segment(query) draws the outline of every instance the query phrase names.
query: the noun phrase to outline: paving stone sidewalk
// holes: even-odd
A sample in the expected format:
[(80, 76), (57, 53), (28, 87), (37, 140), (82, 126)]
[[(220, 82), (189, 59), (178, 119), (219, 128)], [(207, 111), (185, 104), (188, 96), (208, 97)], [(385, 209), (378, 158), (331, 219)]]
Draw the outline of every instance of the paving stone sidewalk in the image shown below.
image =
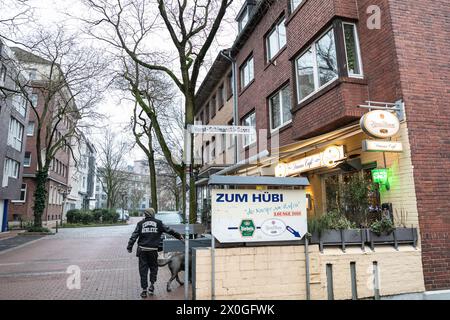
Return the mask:
[[(134, 227), (133, 223), (126, 226), (119, 226), (92, 228), (60, 229), (59, 234), (47, 236), (40, 240), (18, 248), (0, 254), (0, 299), (15, 300), (41, 299), (94, 300), (139, 300), (140, 289), (137, 258), (134, 251), (131, 255), (126, 250), (126, 245)], [(173, 291), (169, 293), (166, 289), (166, 282), (170, 277), (170, 273), (167, 267), (160, 267), (155, 290), (155, 295), (147, 300), (182, 300), (184, 296), (184, 288), (174, 281), (172, 285)], [(0, 240), (0, 246), (6, 247), (15, 245), (20, 241), (33, 241), (32, 236), (20, 236), (13, 238)], [(67, 282), (73, 286), (73, 271), (79, 268), (81, 277), (80, 289), (68, 289)]]

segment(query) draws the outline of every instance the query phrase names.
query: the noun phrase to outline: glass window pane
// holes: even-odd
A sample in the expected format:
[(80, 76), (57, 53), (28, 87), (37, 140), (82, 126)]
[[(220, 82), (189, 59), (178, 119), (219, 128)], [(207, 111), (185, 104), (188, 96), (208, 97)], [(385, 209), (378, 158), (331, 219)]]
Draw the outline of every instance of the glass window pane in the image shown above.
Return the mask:
[(268, 39), (268, 43), (269, 49), (268, 47), (269, 53), (269, 60), (273, 58), (277, 53), (279, 51), (279, 47), (278, 38), (276, 30), (274, 30), (270, 35)]
[(294, 11), (303, 0), (291, 0), (292, 8), (291, 6), (291, 11)]
[(254, 62), (253, 57), (249, 60), (248, 64), (249, 72), (249, 82), (253, 80), (254, 78)]
[(333, 28), (316, 43), (316, 49), (317, 61), (319, 76), (319, 86), (322, 86), (327, 83), (333, 79), (338, 76), (337, 70), (337, 66), (336, 51)]
[(291, 93), (290, 86), (286, 86), (282, 91), (282, 103), (283, 111), (282, 109), (283, 115), (283, 123), (285, 123), (292, 119), (291, 108)]
[(281, 113), (280, 96), (278, 92), (277, 94), (270, 99), (271, 113), (271, 117), (272, 129), (275, 129), (281, 126), (282, 121), (281, 118)]
[(313, 63), (314, 59), (313, 58), (312, 50), (311, 48), (297, 60), (297, 78), (298, 96), (299, 100), (301, 100), (310, 94), (314, 91), (314, 72)]
[(279, 47), (280, 49), (284, 47), (286, 44), (286, 32), (285, 23), (285, 19), (283, 19), (280, 23), (278, 28), (279, 40)]
[(348, 71), (349, 75), (360, 75), (361, 71), (359, 63), (359, 51), (358, 53), (359, 48), (357, 47), (355, 30), (355, 26), (350, 24), (344, 24), (344, 33), (346, 49)]

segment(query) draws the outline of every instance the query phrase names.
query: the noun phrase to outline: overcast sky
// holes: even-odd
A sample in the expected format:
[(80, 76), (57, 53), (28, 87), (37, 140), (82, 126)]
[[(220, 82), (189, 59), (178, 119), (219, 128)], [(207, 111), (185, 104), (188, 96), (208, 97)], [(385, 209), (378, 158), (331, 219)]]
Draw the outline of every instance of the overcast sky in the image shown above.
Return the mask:
[[(50, 26), (62, 23), (76, 30), (80, 28), (80, 22), (67, 16), (68, 12), (75, 15), (82, 10), (82, 5), (80, 0), (29, 0), (28, 3), (35, 8), (35, 18), (41, 24)], [(125, 128), (130, 122), (132, 111), (132, 104), (123, 100), (121, 101), (121, 96), (116, 92), (107, 92), (104, 99), (98, 107), (99, 111), (108, 117), (104, 125), (123, 135), (127, 135)], [(210, 64), (221, 50), (231, 46), (236, 36), (236, 27), (234, 22), (234, 18), (243, 2), (243, 0), (234, 0), (235, 2), (227, 15), (226, 20), (223, 24), (223, 30), (219, 33), (217, 38), (207, 57), (207, 64)], [(144, 154), (139, 148), (135, 148), (130, 153), (127, 160), (129, 164), (132, 164), (133, 160), (146, 158)], [(100, 132), (92, 134), (91, 138), (96, 144), (102, 142)], [(161, 41), (163, 49), (166, 45), (168, 50), (173, 49), (171, 41)], [(201, 82), (207, 70), (203, 70), (198, 86)], [(132, 136), (128, 134), (130, 141)], [(5, 8), (0, 8), (0, 10), (5, 10)]]

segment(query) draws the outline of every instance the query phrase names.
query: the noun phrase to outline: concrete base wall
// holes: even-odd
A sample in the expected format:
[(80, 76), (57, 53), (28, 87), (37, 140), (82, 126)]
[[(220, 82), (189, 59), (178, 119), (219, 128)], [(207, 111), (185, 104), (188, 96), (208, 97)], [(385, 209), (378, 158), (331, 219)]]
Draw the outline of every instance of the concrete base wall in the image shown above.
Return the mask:
[[(350, 262), (356, 262), (357, 284), (358, 298), (373, 297), (373, 262), (377, 261), (380, 274), (380, 295), (385, 296), (406, 293), (424, 292), (424, 285), (421, 261), (421, 251), (408, 246), (401, 246), (398, 251), (390, 247), (378, 247), (374, 253), (368, 247), (365, 252), (358, 248), (348, 248), (346, 253), (336, 248), (327, 249), (321, 254), (317, 245), (309, 246), (310, 265), (311, 299), (318, 300), (324, 300), (328, 298), (326, 265), (331, 263), (333, 270), (333, 291), (335, 299), (351, 299), (352, 295), (350, 272)], [(215, 266), (215, 289), (216, 299), (233, 300), (249, 299), (300, 300), (306, 300), (306, 284), (305, 253), (304, 246), (276, 246), (274, 247), (255, 247), (216, 249)], [(196, 257), (195, 286), (197, 300), (211, 299), (211, 254), (210, 247), (197, 251)]]

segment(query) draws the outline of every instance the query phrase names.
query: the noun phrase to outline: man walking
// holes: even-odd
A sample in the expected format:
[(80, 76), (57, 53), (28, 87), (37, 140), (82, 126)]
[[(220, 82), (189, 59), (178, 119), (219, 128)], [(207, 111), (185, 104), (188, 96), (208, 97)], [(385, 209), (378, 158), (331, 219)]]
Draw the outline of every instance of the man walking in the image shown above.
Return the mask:
[[(183, 236), (165, 225), (159, 220), (155, 218), (155, 210), (152, 208), (144, 210), (145, 218), (138, 223), (130, 238), (127, 248), (128, 252), (131, 253), (134, 243), (138, 240), (138, 245), (136, 255), (139, 259), (139, 272), (140, 274), (142, 291), (141, 295), (142, 299), (147, 297), (147, 287), (150, 294), (153, 295), (154, 289), (154, 284), (157, 279), (158, 265), (157, 261), (158, 257), (158, 247), (162, 232), (167, 233), (182, 241), (184, 240)], [(148, 289), (148, 272), (150, 268), (150, 280), (151, 284)]]

